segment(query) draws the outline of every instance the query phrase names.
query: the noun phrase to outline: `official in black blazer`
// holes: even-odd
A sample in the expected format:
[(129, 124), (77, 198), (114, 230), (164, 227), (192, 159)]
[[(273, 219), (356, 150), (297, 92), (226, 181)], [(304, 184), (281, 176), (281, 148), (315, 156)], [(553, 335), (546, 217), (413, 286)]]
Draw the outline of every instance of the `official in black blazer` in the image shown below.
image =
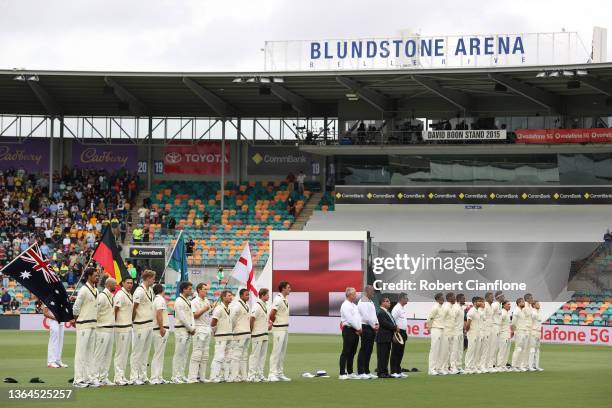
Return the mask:
[(376, 335), (377, 351), (377, 369), (379, 378), (392, 378), (389, 374), (389, 359), (391, 350), (391, 346), (394, 333), (398, 331), (398, 328), (390, 312), (390, 301), (388, 297), (382, 297), (380, 300), (380, 310), (377, 315), (379, 323), (379, 329)]

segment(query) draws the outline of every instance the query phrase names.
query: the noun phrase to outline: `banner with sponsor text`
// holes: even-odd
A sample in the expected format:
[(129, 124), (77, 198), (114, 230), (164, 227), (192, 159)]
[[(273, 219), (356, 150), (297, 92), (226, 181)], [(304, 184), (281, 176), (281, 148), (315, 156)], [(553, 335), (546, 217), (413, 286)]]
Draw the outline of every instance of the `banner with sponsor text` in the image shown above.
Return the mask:
[(555, 144), (578, 143), (612, 143), (612, 128), (580, 128), (578, 129), (518, 129), (515, 131), (516, 135), (516, 143), (525, 144)]
[(135, 172), (137, 168), (137, 146), (115, 145), (93, 145), (74, 142), (72, 145), (72, 166), (77, 168), (98, 169), (102, 169), (111, 171), (118, 170), (123, 168), (131, 172)]
[[(186, 174), (209, 175), (219, 175), (221, 172), (221, 142), (213, 142), (203, 141), (198, 143), (184, 142), (177, 142), (169, 144), (164, 147), (164, 174)], [(226, 142), (224, 163), (226, 175), (230, 172), (230, 144)]]
[(3, 138), (3, 142), (0, 145), (0, 170), (13, 170), (22, 169), (36, 173), (43, 172), (48, 173), (49, 169), (49, 143), (48, 139), (37, 139), (33, 138), (24, 140), (20, 142), (18, 139), (8, 138)]
[(496, 129), (492, 129), (490, 130), (426, 130), (421, 132), (423, 140), (428, 141), (434, 141), (475, 140), (506, 140), (507, 136), (507, 133), (505, 129), (500, 130)]

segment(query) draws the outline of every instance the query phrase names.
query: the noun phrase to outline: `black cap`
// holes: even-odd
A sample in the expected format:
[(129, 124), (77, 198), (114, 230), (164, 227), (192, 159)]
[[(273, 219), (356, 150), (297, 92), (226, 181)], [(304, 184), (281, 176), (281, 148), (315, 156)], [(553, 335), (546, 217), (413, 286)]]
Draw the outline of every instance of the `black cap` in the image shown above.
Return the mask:
[(19, 382), (15, 379), (10, 377), (5, 377), (7, 378), (4, 378), (3, 382), (6, 383), (17, 383)]
[(29, 382), (32, 383), (44, 383), (44, 381), (43, 381), (38, 377), (33, 377), (35, 378), (31, 378)]

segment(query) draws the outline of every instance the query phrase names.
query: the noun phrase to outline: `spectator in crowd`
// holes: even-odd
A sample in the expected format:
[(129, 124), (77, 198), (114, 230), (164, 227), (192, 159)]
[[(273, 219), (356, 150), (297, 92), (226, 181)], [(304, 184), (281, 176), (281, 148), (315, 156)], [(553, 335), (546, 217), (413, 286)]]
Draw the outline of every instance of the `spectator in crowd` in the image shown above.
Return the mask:
[(126, 241), (125, 240), (127, 233), (128, 228), (127, 223), (125, 219), (124, 219), (119, 223), (119, 227), (120, 241), (122, 244)]
[(604, 238), (604, 242), (609, 244), (612, 243), (612, 232), (611, 234), (610, 229), (607, 229), (605, 234), (604, 235), (603, 240)]
[(173, 217), (171, 215), (168, 219), (168, 224), (167, 226), (170, 233), (173, 233), (176, 226), (176, 219)]
[(194, 251), (195, 243), (192, 237), (190, 237), (188, 242), (184, 245), (186, 245), (186, 251), (187, 255), (192, 255)]
[(13, 313), (15, 313), (19, 311), (19, 309), (20, 303), (13, 297), (10, 302), (10, 311)]
[(295, 201), (291, 195), (289, 195), (289, 196), (286, 203), (287, 203), (288, 212), (294, 217), (295, 217), (296, 213)]
[(142, 226), (140, 224), (136, 226), (136, 227), (132, 232), (132, 237), (134, 242), (142, 242), (144, 233)]
[(303, 171), (300, 171), (297, 177), (298, 189), (298, 190), (302, 195), (304, 192), (304, 185), (306, 177), (306, 176)]
[(10, 305), (12, 298), (10, 294), (8, 292), (6, 288), (2, 288), (2, 292), (1, 301), (3, 309), (3, 312), (6, 312), (10, 310)]
[(289, 172), (289, 173), (286, 178), (286, 179), (288, 186), (288, 192), (290, 193), (294, 190), (296, 178), (293, 172)]
[(139, 218), (139, 223), (143, 225), (145, 224), (149, 212), (148, 207), (147, 209), (144, 205), (137, 210), (137, 211)]

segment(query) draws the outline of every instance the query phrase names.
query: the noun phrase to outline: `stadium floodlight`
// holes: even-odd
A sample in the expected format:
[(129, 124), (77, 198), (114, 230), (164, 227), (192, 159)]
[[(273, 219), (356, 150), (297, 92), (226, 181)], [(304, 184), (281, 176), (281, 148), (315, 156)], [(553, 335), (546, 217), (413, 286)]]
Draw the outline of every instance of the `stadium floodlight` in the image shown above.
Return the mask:
[(23, 75), (18, 75), (14, 77), (13, 80), (18, 81), (26, 81), (26, 77)]
[(267, 77), (261, 77), (260, 79), (259, 77), (259, 82), (262, 83), (270, 83), (271, 81), (271, 79)]
[(588, 71), (586, 70), (576, 70), (576, 75), (579, 76), (584, 76), (588, 75)]
[(277, 83), (284, 83), (284, 78), (280, 77), (273, 77), (272, 80), (272, 82)]
[(559, 77), (560, 73), (558, 71), (554, 71), (550, 73), (549, 76), (550, 77), (556, 78)]
[(244, 82), (244, 79), (242, 77), (239, 77), (235, 78), (231, 81), (234, 83), (240, 83)]
[(547, 73), (543, 71), (541, 72), (540, 72), (536, 74), (536, 78), (542, 78), (547, 77)]
[(573, 77), (575, 75), (574, 72), (575, 71), (567, 70), (563, 70), (562, 72), (563, 76), (569, 77)]

